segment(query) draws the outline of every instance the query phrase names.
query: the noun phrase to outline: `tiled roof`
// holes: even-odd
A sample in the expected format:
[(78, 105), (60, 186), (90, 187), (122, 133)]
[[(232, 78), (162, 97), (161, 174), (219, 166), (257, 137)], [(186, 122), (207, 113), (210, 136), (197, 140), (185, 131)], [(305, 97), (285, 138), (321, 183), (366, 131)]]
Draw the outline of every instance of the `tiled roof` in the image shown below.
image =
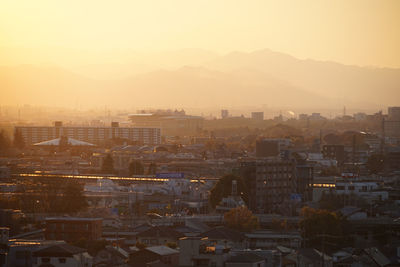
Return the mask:
[(168, 255), (175, 254), (179, 253), (179, 251), (171, 248), (167, 246), (154, 246), (145, 248), (147, 250), (162, 256)]
[(34, 256), (46, 256), (53, 257), (51, 256), (57, 257), (61, 256), (62, 257), (70, 257), (76, 254), (78, 254), (86, 252), (86, 249), (85, 249), (67, 244), (56, 244), (58, 245), (54, 245), (41, 249), (40, 249), (34, 252)]
[(164, 237), (178, 239), (184, 236), (182, 233), (178, 232), (167, 226), (155, 226), (148, 229), (146, 230), (137, 234), (138, 237)]
[(234, 263), (254, 263), (262, 261), (265, 259), (260, 256), (253, 253), (241, 253), (231, 257), (230, 258), (227, 262)]
[(203, 237), (207, 237), (210, 239), (217, 239), (221, 240), (222, 239), (234, 241), (240, 241), (244, 239), (244, 235), (242, 233), (232, 229), (223, 226), (219, 226), (207, 231), (202, 233), (201, 236)]

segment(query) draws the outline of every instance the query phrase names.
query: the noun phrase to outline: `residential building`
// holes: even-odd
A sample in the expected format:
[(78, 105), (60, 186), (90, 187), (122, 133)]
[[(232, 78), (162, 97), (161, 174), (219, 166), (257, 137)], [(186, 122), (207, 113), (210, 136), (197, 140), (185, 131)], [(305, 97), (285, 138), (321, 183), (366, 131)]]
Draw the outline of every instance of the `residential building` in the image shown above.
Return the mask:
[(335, 189), (337, 194), (342, 194), (351, 196), (352, 195), (358, 196), (363, 198), (369, 202), (387, 200), (390, 194), (386, 190), (380, 189), (380, 185), (376, 182), (360, 181), (354, 181), (346, 179), (347, 180), (344, 179), (336, 181)]
[(136, 237), (138, 242), (146, 244), (147, 246), (162, 245), (166, 244), (167, 243), (177, 243), (179, 239), (180, 238), (184, 236), (185, 235), (173, 229), (173, 228), (166, 226), (154, 226), (144, 231), (137, 234)]
[(62, 267), (60, 266), (70, 267), (74, 266), (81, 267), (92, 267), (92, 257), (88, 254), (86, 249), (84, 249), (67, 244), (56, 244), (43, 248), (39, 249), (33, 252), (33, 257), (36, 259), (32, 265), (34, 267), (49, 266)]
[(202, 238), (207, 238), (208, 241), (216, 245), (220, 245), (224, 247), (237, 248), (244, 249), (248, 247), (248, 242), (247, 244), (246, 238), (244, 234), (238, 231), (228, 228), (224, 226), (218, 226), (200, 234), (199, 236), (204, 237)]
[(36, 250), (48, 247), (52, 245), (59, 244), (65, 244), (65, 241), (43, 240), (35, 240), (29, 239), (31, 240), (21, 239), (12, 239), (8, 241), (8, 246), (7, 261), (8, 265), (6, 266), (21, 267), (32, 266), (35, 262), (33, 254)]
[(93, 259), (93, 265), (97, 267), (106, 267), (110, 266), (121, 267), (126, 267), (129, 259), (129, 252), (119, 246), (106, 246), (106, 247), (98, 252), (97, 253)]
[(57, 218), (45, 218), (45, 238), (48, 240), (64, 240), (68, 242), (80, 240), (83, 236), (87, 240), (91, 241), (100, 239), (102, 235), (102, 218), (86, 218), (64, 217), (59, 217)]
[(200, 116), (196, 116), (186, 115), (184, 110), (179, 111), (163, 110), (142, 110), (137, 113), (129, 115), (129, 118), (133, 124), (137, 127), (153, 127), (161, 129), (164, 135), (175, 135), (190, 134), (194, 134), (201, 130), (203, 126), (204, 118)]
[(276, 248), (277, 245), (284, 246), (290, 248), (300, 248), (302, 239), (300, 233), (291, 231), (292, 232), (281, 232), (269, 230), (258, 230), (253, 232), (244, 234), (248, 240), (250, 249), (269, 249)]
[(135, 252), (129, 256), (129, 263), (135, 266), (140, 267), (144, 267), (149, 266), (148, 264), (152, 263), (159, 262), (163, 264), (162, 266), (178, 266), (179, 258), (179, 251), (171, 248), (167, 246), (162, 245), (160, 246), (151, 246)]
[(302, 248), (297, 251), (286, 256), (285, 259), (289, 259), (297, 263), (296, 264), (295, 266), (304, 267), (315, 266), (328, 267), (332, 267), (333, 265), (332, 257), (324, 253), (312, 248)]
[(235, 255), (230, 257), (225, 263), (225, 267), (264, 267), (266, 266), (266, 262), (264, 258), (254, 253), (250, 252), (248, 253), (239, 253)]
[(129, 141), (136, 142), (139, 144), (161, 144), (161, 129), (158, 127), (119, 127), (117, 123), (113, 123), (112, 127), (77, 126), (63, 126), (61, 122), (57, 122), (54, 127), (48, 126), (16, 126), (14, 131), (19, 131), (22, 135), (26, 144), (29, 145), (41, 142), (59, 138), (63, 136), (81, 141), (98, 144), (109, 139), (118, 138), (125, 139)]
[(230, 248), (222, 245), (215, 245), (206, 238), (196, 237), (184, 237), (179, 240), (180, 253), (179, 256), (179, 266), (205, 266), (224, 267), (225, 262), (230, 256), (229, 254)]
[[(240, 172), (246, 181), (249, 187), (249, 207), (253, 212), (260, 213), (272, 213), (291, 214), (293, 211), (293, 206), (297, 204), (300, 196), (300, 202), (304, 198), (298, 194), (306, 194), (308, 199), (311, 193), (309, 188), (310, 182), (313, 178), (312, 173), (312, 168), (307, 167), (302, 171), (296, 169), (296, 162), (293, 160), (267, 159), (259, 159), (255, 160), (241, 160)], [(301, 179), (305, 179), (304, 183)]]

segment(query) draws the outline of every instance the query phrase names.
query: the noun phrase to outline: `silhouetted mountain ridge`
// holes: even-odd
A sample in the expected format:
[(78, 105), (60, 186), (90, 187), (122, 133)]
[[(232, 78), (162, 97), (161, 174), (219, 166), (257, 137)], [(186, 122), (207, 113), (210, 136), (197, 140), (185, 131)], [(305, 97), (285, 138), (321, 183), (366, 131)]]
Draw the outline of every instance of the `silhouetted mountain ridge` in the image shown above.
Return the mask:
[[(3, 103), (11, 104), (68, 105), (77, 102), (89, 105), (106, 105), (119, 107), (146, 106), (190, 106), (194, 107), (260, 105), (280, 107), (340, 107), (344, 105), (367, 108), (380, 105), (397, 105), (400, 98), (400, 69), (380, 68), (350, 66), (337, 63), (312, 60), (301, 60), (286, 54), (265, 49), (249, 53), (235, 52), (220, 56), (209, 54), (205, 57), (206, 63), (199, 62), (199, 56), (191, 57), (199, 64), (186, 64), (174, 69), (168, 68), (155, 70), (140, 74), (129, 74), (129, 69), (125, 71), (127, 77), (118, 79), (107, 77), (106, 72), (101, 81), (89, 78), (77, 73), (56, 66), (46, 67), (29, 65), (6, 67), (0, 67), (0, 83)], [(189, 50), (186, 54), (197, 53)], [(134, 62), (139, 65), (147, 62)]]

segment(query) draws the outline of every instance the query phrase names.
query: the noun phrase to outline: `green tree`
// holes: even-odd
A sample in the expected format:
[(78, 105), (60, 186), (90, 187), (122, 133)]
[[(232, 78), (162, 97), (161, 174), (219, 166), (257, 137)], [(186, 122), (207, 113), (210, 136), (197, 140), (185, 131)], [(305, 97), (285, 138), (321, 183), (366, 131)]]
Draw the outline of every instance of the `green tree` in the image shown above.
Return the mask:
[(345, 218), (339, 214), (325, 210), (316, 210), (308, 207), (304, 207), (301, 212), (302, 218), (300, 222), (300, 226), (302, 230), (302, 236), (306, 243), (304, 244), (308, 247), (327, 247), (327, 243), (333, 245), (332, 249), (338, 247), (347, 243), (348, 239), (345, 232), (347, 228)]
[(62, 197), (64, 206), (63, 204), (62, 210), (66, 213), (72, 213), (86, 209), (88, 207), (88, 203), (86, 197), (83, 192), (84, 192), (83, 184), (79, 183), (75, 181), (68, 181), (68, 182), (64, 188), (63, 186), (63, 193), (62, 191), (63, 197)]
[(242, 178), (232, 174), (228, 174), (228, 175), (223, 176), (215, 185), (211, 190), (210, 198), (210, 202), (213, 208), (214, 207), (223, 199), (221, 198), (231, 195), (232, 189), (232, 181), (235, 180), (237, 181), (237, 191), (238, 193), (247, 204), (248, 198), (248, 193), (247, 188)]
[(13, 146), (19, 149), (23, 149), (25, 146), (25, 142), (23, 137), (21, 133), (17, 128), (14, 133)]
[(239, 207), (232, 209), (224, 214), (224, 221), (227, 227), (240, 231), (251, 231), (257, 229), (259, 226), (259, 222), (257, 217), (253, 215), (251, 211), (246, 207)]
[(381, 154), (372, 154), (368, 159), (366, 165), (367, 168), (371, 174), (378, 174), (378, 173), (383, 171), (385, 166), (385, 156)]
[(107, 154), (103, 161), (102, 168), (101, 167), (102, 173), (107, 174), (114, 174), (115, 171), (114, 166), (114, 162), (112, 157), (111, 154)]
[(83, 184), (77, 181), (60, 178), (43, 178), (33, 182), (25, 182), (17, 187), (18, 197), (18, 202), (19, 208), (25, 212), (33, 212), (37, 213), (44, 212), (60, 214), (69, 213), (74, 213), (85, 209), (88, 205), (86, 197), (84, 195)]
[(129, 174), (132, 175), (143, 175), (144, 173), (144, 168), (141, 162), (136, 160), (133, 160), (129, 165)]

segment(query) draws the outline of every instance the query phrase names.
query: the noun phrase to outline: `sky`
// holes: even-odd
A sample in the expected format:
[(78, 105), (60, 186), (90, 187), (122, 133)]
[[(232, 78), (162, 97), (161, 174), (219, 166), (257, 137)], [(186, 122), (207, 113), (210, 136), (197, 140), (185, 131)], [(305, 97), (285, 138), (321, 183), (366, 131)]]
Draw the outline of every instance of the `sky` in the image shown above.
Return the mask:
[(252, 51), (266, 48), (290, 54), (297, 57), (331, 61), (364, 66), (395, 67), (400, 69), (400, 0), (337, 0), (333, 1), (317, 0), (278, 0), (274, 1), (264, 0), (195, 0), (56, 0), (1, 0), (0, 5), (0, 47), (42, 48), (39, 53), (49, 53), (55, 47), (103, 52), (108, 51), (118, 52), (127, 49), (138, 51), (156, 51), (198, 48), (209, 50), (222, 54), (234, 51)]

